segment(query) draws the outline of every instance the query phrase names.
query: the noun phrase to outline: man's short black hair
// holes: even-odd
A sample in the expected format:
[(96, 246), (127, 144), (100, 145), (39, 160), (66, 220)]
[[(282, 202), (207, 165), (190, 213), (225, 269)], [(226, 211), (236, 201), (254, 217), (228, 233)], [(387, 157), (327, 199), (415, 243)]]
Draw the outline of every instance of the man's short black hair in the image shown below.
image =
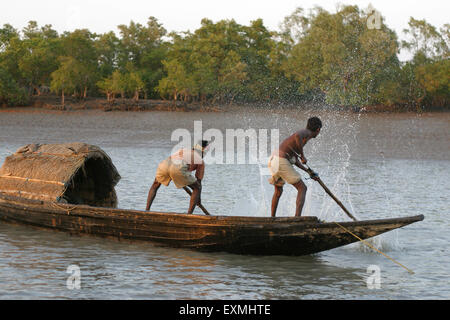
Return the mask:
[(321, 120), (317, 117), (312, 117), (308, 119), (307, 125), (307, 129), (311, 130), (312, 131), (316, 131), (320, 128), (322, 128), (322, 124)]
[(210, 143), (210, 141), (204, 140), (202, 140), (201, 143), (202, 148), (206, 148)]

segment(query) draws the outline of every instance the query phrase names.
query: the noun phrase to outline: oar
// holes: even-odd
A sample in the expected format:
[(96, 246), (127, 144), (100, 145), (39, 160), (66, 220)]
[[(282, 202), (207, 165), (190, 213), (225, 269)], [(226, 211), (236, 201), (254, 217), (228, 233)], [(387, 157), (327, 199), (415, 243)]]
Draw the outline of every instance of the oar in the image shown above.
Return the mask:
[[(406, 267), (392, 258), (386, 254), (377, 249), (369, 243), (363, 239), (362, 239), (355, 234), (353, 233), (337, 222), (334, 222), (334, 223), (353, 236), (374, 250), (382, 254), (383, 255), (387, 258), (399, 265), (408, 271), (409, 273), (414, 274), (414, 272), (410, 269)], [(316, 180), (323, 188), (337, 203), (346, 213), (347, 215), (355, 221), (358, 221), (333, 194), (326, 186), (318, 176), (316, 176)], [(305, 164), (305, 165), (308, 170), (310, 174), (314, 172), (310, 167)]]
[[(349, 217), (355, 221), (357, 221), (357, 220), (345, 207), (336, 197), (327, 187), (318, 176), (315, 177), (317, 178), (316, 180), (322, 187), (336, 202), (344, 211)], [(307, 169), (311, 172), (314, 172), (311, 168), (306, 165), (305, 165)]]
[[(197, 206), (207, 215), (210, 215), (210, 213), (204, 208), (202, 204), (199, 203)], [(184, 190), (190, 195), (192, 195), (192, 193), (190, 189), (186, 187), (183, 187)]]

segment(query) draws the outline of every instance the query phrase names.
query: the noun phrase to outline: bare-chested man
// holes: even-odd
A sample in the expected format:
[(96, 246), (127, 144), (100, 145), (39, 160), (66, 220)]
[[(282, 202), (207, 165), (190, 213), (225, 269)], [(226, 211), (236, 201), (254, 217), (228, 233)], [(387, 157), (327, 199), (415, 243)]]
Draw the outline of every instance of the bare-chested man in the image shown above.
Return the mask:
[(321, 119), (314, 117), (308, 119), (307, 128), (298, 131), (283, 141), (279, 147), (272, 155), (269, 160), (268, 166), (272, 176), (268, 181), (275, 186), (275, 191), (272, 199), (271, 216), (275, 217), (279, 199), (283, 191), (283, 186), (286, 182), (293, 185), (297, 189), (298, 193), (296, 203), (296, 211), (295, 216), (300, 216), (304, 205), (307, 188), (301, 178), (300, 174), (294, 169), (293, 164), (310, 174), (311, 178), (317, 179), (317, 175), (302, 165), (308, 163), (304, 155), (303, 148), (308, 141), (312, 138), (316, 138), (320, 132), (322, 125)]
[[(209, 141), (202, 140), (199, 144), (195, 145), (193, 149), (181, 149), (160, 163), (158, 166), (155, 179), (150, 189), (148, 194), (146, 210), (150, 210), (152, 203), (161, 184), (168, 186), (172, 180), (177, 188), (182, 188), (189, 186), (192, 190), (188, 214), (192, 214), (195, 208), (195, 206), (201, 204), (201, 191), (202, 187), (201, 182), (204, 176), (205, 165), (203, 159), (205, 153), (209, 143)], [(190, 174), (195, 170), (195, 177)]]

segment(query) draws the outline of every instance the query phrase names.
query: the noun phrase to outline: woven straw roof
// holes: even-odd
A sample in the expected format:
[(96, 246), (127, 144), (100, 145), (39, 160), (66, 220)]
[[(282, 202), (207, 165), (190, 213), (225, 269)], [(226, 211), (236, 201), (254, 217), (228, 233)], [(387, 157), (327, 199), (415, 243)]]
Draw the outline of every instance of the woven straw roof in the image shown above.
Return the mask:
[(102, 181), (94, 182), (110, 189), (115, 195), (114, 186), (119, 182), (120, 176), (108, 155), (97, 146), (89, 145), (84, 143), (76, 142), (77, 143), (55, 144), (30, 144), (20, 148), (13, 154), (7, 157), (4, 163), (0, 169), (0, 191), (7, 194), (32, 199), (52, 201), (60, 201), (69, 186), (73, 187), (73, 179), (77, 173), (86, 175), (86, 170), (85, 165), (91, 159), (97, 160), (96, 163), (100, 163), (102, 171), (104, 172), (101, 176)]

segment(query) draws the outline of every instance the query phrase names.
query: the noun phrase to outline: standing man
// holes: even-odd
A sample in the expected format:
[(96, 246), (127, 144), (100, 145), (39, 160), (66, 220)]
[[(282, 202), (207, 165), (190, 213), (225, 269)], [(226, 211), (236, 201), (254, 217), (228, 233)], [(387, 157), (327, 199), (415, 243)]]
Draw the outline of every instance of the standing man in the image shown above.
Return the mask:
[[(189, 186), (192, 190), (188, 214), (192, 214), (195, 208), (195, 206), (201, 203), (201, 191), (202, 187), (201, 182), (204, 176), (205, 165), (203, 159), (205, 153), (210, 141), (202, 140), (200, 144), (196, 144), (192, 149), (181, 149), (160, 163), (158, 166), (155, 179), (150, 189), (148, 194), (146, 210), (150, 210), (152, 203), (161, 184), (168, 186), (172, 180), (177, 188), (182, 188)], [(195, 171), (195, 177), (191, 175), (191, 171)]]
[(301, 178), (300, 174), (294, 169), (293, 164), (310, 174), (311, 178), (317, 180), (317, 174), (308, 169), (304, 166), (307, 162), (303, 152), (303, 148), (308, 141), (312, 138), (316, 138), (320, 132), (322, 125), (321, 120), (317, 117), (313, 117), (308, 120), (306, 129), (299, 130), (283, 141), (277, 150), (270, 157), (268, 165), (271, 176), (269, 182), (274, 185), (275, 191), (272, 199), (271, 216), (275, 217), (279, 199), (283, 191), (283, 186), (286, 182), (293, 185), (297, 189), (298, 193), (296, 203), (296, 211), (295, 216), (300, 216), (304, 205), (307, 188)]

